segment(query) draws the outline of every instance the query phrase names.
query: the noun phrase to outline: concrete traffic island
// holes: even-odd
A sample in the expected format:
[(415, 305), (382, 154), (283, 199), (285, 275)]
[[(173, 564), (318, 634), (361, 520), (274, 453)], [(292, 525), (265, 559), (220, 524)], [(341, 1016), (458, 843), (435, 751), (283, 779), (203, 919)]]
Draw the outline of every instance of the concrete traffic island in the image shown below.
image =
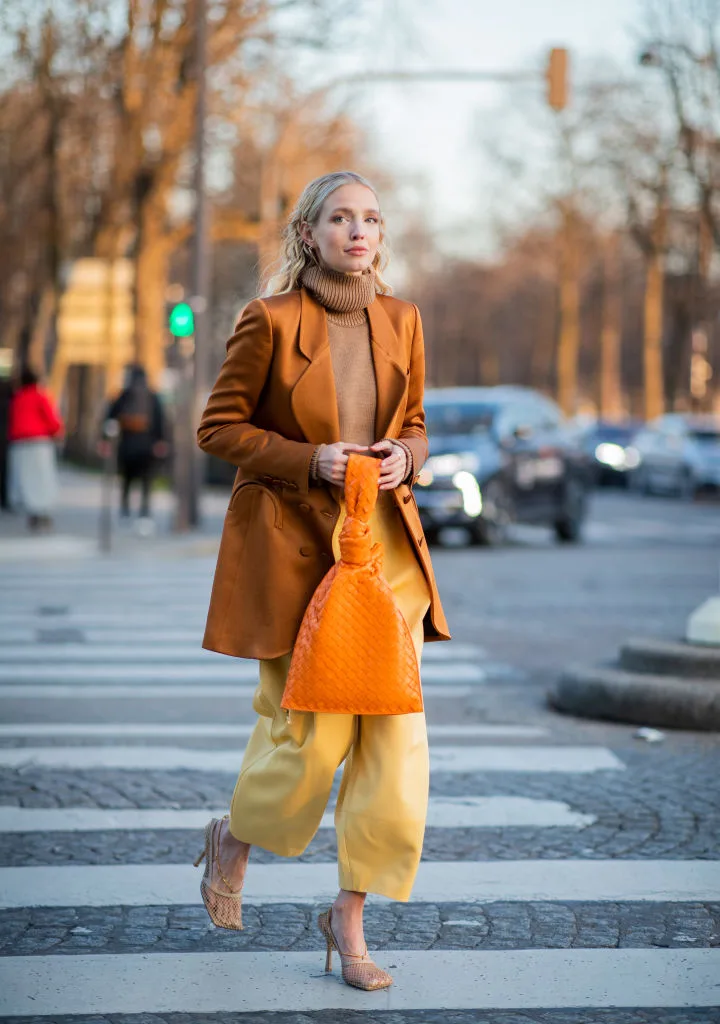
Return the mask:
[(720, 731), (720, 647), (687, 642), (650, 639), (631, 639), (621, 649), (617, 664), (592, 667), (572, 667), (565, 671), (555, 687), (548, 695), (549, 704), (557, 710), (582, 717), (613, 720), (643, 725), (693, 730)]

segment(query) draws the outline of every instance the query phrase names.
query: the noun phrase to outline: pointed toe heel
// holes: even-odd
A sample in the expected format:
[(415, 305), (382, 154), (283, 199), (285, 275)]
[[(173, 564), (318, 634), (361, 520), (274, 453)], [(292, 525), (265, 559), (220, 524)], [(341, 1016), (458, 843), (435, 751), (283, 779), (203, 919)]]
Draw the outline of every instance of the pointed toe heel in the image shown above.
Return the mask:
[[(200, 884), (200, 889), (203, 902), (213, 924), (217, 927), (230, 930), (242, 930), (242, 887), (238, 890), (233, 890), (230, 884), (224, 876), (220, 867), (218, 856), (220, 831), (223, 819), (212, 818), (205, 828), (205, 845), (193, 865), (197, 867), (205, 859), (205, 869)], [(212, 868), (214, 864), (224, 889), (220, 890), (212, 886)]]
[(367, 946), (363, 955), (347, 953), (340, 949), (331, 926), (331, 908), (327, 911), (319, 915), (317, 920), (318, 926), (326, 941), (326, 958), (325, 969), (326, 973), (332, 973), (332, 956), (333, 950), (338, 952), (341, 962), (342, 979), (347, 985), (366, 991), (372, 991), (386, 988), (393, 984), (392, 976), (377, 966), (368, 955)]

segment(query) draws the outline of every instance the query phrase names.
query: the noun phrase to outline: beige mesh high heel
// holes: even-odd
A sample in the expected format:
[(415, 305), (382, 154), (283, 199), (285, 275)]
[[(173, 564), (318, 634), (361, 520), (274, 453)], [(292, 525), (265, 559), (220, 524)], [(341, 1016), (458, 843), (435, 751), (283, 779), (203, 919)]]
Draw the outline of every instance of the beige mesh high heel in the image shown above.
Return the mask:
[[(203, 902), (212, 921), (217, 927), (234, 930), (242, 930), (242, 887), (238, 890), (234, 890), (223, 874), (218, 858), (220, 832), (222, 821), (228, 819), (227, 815), (222, 819), (212, 818), (205, 828), (205, 847), (193, 864), (197, 867), (205, 859), (205, 870), (200, 886)], [(211, 881), (213, 863), (226, 891), (220, 891), (212, 887)]]
[(366, 947), (363, 955), (343, 952), (339, 947), (331, 926), (331, 908), (318, 916), (318, 927), (326, 939), (327, 949), (325, 971), (329, 974), (332, 970), (332, 952), (334, 948), (340, 954), (343, 981), (350, 986), (368, 991), (386, 988), (393, 984), (392, 976), (377, 966), (368, 955)]

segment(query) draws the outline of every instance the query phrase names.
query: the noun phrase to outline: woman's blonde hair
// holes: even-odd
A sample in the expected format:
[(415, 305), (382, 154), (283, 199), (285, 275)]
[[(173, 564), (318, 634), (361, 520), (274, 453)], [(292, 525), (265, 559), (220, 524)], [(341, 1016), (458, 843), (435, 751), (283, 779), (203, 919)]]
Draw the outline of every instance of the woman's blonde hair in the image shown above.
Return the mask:
[[(376, 190), (368, 180), (353, 171), (337, 171), (316, 178), (307, 185), (298, 199), (283, 233), (280, 251), (277, 259), (266, 275), (266, 282), (262, 294), (271, 295), (284, 293), (299, 287), (303, 270), (309, 265), (318, 262), (314, 253), (303, 241), (301, 230), (304, 222), (311, 226), (318, 221), (325, 201), (334, 191), (346, 184), (359, 184), (368, 188), (377, 196)], [(380, 222), (380, 243), (372, 263), (375, 273), (376, 290), (382, 294), (391, 293), (391, 287), (383, 280), (382, 273), (388, 262), (388, 251), (385, 239), (384, 220), (381, 213)]]

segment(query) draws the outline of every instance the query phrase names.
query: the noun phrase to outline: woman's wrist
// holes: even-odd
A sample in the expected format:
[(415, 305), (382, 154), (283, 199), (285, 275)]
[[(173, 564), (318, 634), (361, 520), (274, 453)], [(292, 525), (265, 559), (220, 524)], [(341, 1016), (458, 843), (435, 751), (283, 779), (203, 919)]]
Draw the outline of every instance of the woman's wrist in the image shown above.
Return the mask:
[(414, 461), (412, 451), (408, 445), (400, 439), (394, 438), (386, 438), (392, 445), (401, 448), (405, 455), (406, 459), (406, 468), (401, 482), (405, 483), (412, 479), (414, 472)]

